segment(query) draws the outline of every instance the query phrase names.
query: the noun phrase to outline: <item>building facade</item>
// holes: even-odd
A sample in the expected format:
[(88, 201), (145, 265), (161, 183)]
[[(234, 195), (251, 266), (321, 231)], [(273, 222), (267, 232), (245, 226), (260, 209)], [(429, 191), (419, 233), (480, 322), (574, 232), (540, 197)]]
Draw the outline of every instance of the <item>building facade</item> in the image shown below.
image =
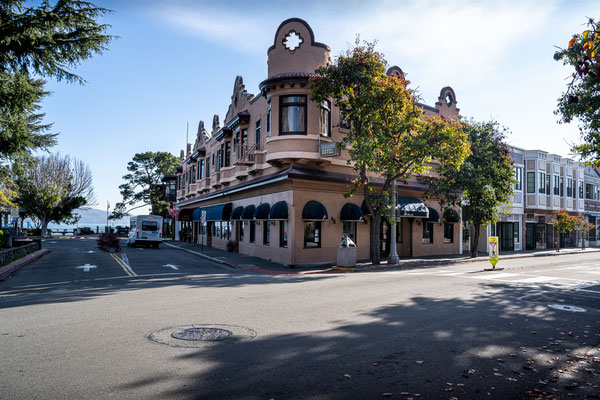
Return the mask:
[[(350, 129), (339, 110), (332, 102), (315, 103), (310, 97), (308, 82), (317, 67), (331, 63), (330, 47), (316, 41), (312, 29), (305, 21), (295, 18), (283, 22), (276, 31), (273, 45), (268, 49), (267, 78), (259, 84), (260, 93), (254, 95), (246, 90), (241, 76), (236, 77), (229, 107), (222, 121), (216, 114), (210, 127), (200, 122), (194, 143), (181, 153), (181, 165), (177, 174), (178, 185), (176, 206), (179, 210), (179, 235), (181, 239), (256, 256), (289, 265), (335, 263), (338, 243), (347, 235), (357, 243), (357, 259), (368, 259), (370, 243), (370, 216), (366, 215), (362, 194), (346, 198), (350, 180), (355, 177), (347, 164), (348, 151), (338, 151), (336, 146)], [(462, 232), (459, 214), (452, 211), (443, 216), (437, 202), (426, 199), (427, 185), (418, 177), (398, 184), (398, 226), (396, 238), (390, 238), (390, 225), (384, 220), (381, 232), (381, 253), (386, 256), (391, 246), (395, 244), (400, 256), (460, 254), (462, 246)], [(456, 97), (451, 87), (444, 87), (434, 107), (421, 104), (425, 114), (452, 118), (458, 116)], [(403, 73), (398, 67), (391, 67), (388, 74)]]

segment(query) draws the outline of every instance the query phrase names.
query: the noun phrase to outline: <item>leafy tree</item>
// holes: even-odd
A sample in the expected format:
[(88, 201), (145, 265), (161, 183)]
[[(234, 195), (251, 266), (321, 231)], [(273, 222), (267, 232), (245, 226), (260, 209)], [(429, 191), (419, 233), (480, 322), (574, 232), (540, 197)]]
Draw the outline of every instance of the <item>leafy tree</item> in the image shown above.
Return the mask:
[(558, 100), (558, 105), (555, 113), (561, 117), (560, 123), (569, 123), (578, 118), (580, 132), (583, 140), (581, 144), (575, 145), (572, 149), (593, 165), (600, 168), (600, 24), (592, 19), (588, 19), (587, 27), (582, 33), (573, 35), (566, 49), (560, 48), (554, 55), (554, 59), (574, 68), (567, 89)]
[(390, 218), (392, 207), (389, 200), (393, 184), (397, 179), (407, 179), (414, 175), (428, 173), (431, 162), (454, 165), (458, 169), (469, 152), (466, 135), (459, 123), (436, 118), (424, 117), (422, 109), (418, 106), (414, 91), (408, 88), (409, 82), (402, 76), (386, 75), (387, 65), (382, 54), (375, 51), (372, 43), (361, 44), (357, 38), (355, 47), (338, 58), (333, 65), (319, 67), (310, 82), (312, 97), (317, 103), (329, 98), (344, 112), (351, 125), (350, 130), (341, 143), (342, 148), (347, 149), (350, 156), (349, 163), (358, 174), (346, 196), (351, 196), (361, 189), (372, 218), (370, 234), (370, 258), (377, 265), (380, 261), (380, 241), (381, 217)]
[(52, 221), (59, 222), (72, 218), (72, 211), (84, 205), (93, 203), (94, 199), (91, 173), (86, 164), (81, 161), (57, 154), (53, 154), (33, 159), (24, 159), (12, 166), (15, 173), (18, 194), (17, 203), (20, 208), (24, 209), (27, 216), (31, 216), (40, 221), (42, 237), (46, 235), (48, 223)]
[[(576, 229), (579, 222), (579, 220), (577, 217), (569, 215), (569, 214), (565, 209), (561, 209), (554, 212), (556, 219), (552, 221), (555, 229), (560, 233), (564, 234), (572, 231)], [(557, 252), (560, 251), (560, 239), (556, 241), (556, 248)]]
[(508, 202), (509, 196), (513, 194), (513, 185), (515, 181), (514, 170), (509, 148), (504, 142), (506, 129), (501, 127), (494, 121), (481, 123), (470, 121), (465, 127), (469, 140), (472, 154), (468, 156), (460, 169), (451, 164), (443, 164), (439, 166), (439, 176), (428, 178), (433, 189), (430, 195), (439, 197), (442, 207), (452, 206), (462, 207), (463, 221), (472, 223), (474, 229), (473, 242), (471, 246), (471, 257), (477, 257), (477, 251), (481, 227), (497, 221), (499, 207)]
[(159, 214), (170, 204), (163, 199), (162, 176), (173, 173), (179, 164), (179, 159), (170, 153), (166, 152), (149, 152), (139, 153), (134, 155), (133, 160), (128, 163), (127, 167), (128, 173), (122, 177), (127, 182), (119, 186), (120, 192), (123, 199), (121, 202), (117, 203), (113, 212), (110, 217), (112, 219), (118, 219), (128, 215), (131, 210), (150, 205), (152, 214)]
[(582, 250), (585, 250), (585, 239), (590, 237), (589, 236), (589, 231), (595, 229), (596, 227), (597, 226), (590, 222), (584, 217), (577, 217), (577, 223), (575, 229), (581, 233), (582, 246)]
[(72, 71), (80, 62), (104, 51), (113, 37), (105, 33), (109, 26), (95, 22), (110, 11), (85, 1), (71, 0), (43, 1), (38, 7), (22, 0), (4, 0), (0, 5), (0, 170), (0, 202), (0, 206), (13, 206), (10, 201), (15, 195), (10, 191), (14, 183), (8, 164), (15, 158), (29, 155), (32, 150), (40, 149), (45, 150), (56, 143), (56, 134), (47, 133), (51, 125), (42, 123), (44, 114), (39, 112), (41, 100), (49, 93), (44, 88), (45, 81), (34, 77), (64, 79), (68, 81), (83, 83), (83, 79)]

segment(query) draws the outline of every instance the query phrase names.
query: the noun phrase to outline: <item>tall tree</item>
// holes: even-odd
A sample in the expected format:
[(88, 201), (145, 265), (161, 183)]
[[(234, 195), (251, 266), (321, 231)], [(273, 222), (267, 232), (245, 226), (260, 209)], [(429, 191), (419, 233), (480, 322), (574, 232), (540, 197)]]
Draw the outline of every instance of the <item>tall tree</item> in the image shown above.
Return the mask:
[(6, 198), (0, 206), (10, 205), (10, 199), (14, 197), (14, 192), (10, 191), (14, 184), (9, 165), (14, 158), (29, 155), (32, 150), (40, 149), (45, 150), (56, 143), (56, 134), (47, 133), (51, 125), (42, 123), (44, 114), (39, 112), (41, 100), (49, 93), (43, 89), (45, 82), (41, 78), (53, 78), (75, 82), (84, 83), (83, 79), (72, 71), (80, 62), (104, 51), (113, 37), (105, 33), (110, 26), (96, 22), (110, 11), (85, 1), (72, 0), (42, 1), (39, 7), (23, 0), (3, 0), (0, 5), (0, 170), (0, 202)]
[(582, 143), (575, 145), (572, 149), (581, 155), (583, 159), (596, 167), (600, 167), (600, 24), (593, 19), (589, 19), (586, 29), (581, 33), (573, 35), (566, 49), (561, 48), (553, 54), (555, 60), (560, 61), (574, 69), (566, 90), (558, 100), (558, 105), (555, 113), (561, 117), (559, 123), (570, 123), (576, 118), (579, 122), (579, 127), (582, 139)]
[(41, 224), (42, 236), (46, 236), (48, 223), (53, 221), (58, 222), (71, 218), (74, 210), (84, 205), (94, 203), (94, 198), (91, 173), (87, 165), (81, 161), (57, 154), (52, 154), (34, 159), (24, 159), (12, 166), (15, 172), (18, 195), (17, 200), (19, 207), (25, 210), (26, 215), (35, 217)]
[(479, 123), (472, 121), (465, 125), (469, 140), (472, 154), (468, 156), (460, 169), (451, 164), (443, 164), (439, 166), (439, 176), (428, 178), (433, 189), (430, 195), (439, 197), (442, 207), (462, 207), (463, 221), (472, 223), (474, 229), (473, 242), (471, 246), (471, 257), (476, 257), (481, 227), (497, 221), (500, 206), (508, 202), (513, 190), (515, 179), (513, 164), (508, 146), (504, 142), (506, 129), (501, 127), (495, 121)]
[(173, 173), (179, 164), (179, 159), (170, 153), (166, 152), (149, 152), (139, 153), (134, 155), (133, 160), (128, 163), (127, 167), (128, 173), (122, 177), (127, 182), (119, 186), (120, 192), (123, 199), (121, 202), (117, 203), (111, 217), (113, 219), (118, 219), (128, 215), (131, 210), (150, 205), (152, 214), (159, 214), (170, 204), (163, 200), (163, 195), (162, 180), (163, 176)]
[(585, 243), (587, 237), (589, 240), (589, 232), (597, 227), (596, 225), (588, 221), (588, 220), (585, 216), (577, 217), (577, 223), (575, 229), (581, 233), (581, 242), (582, 250), (585, 250)]
[(392, 207), (389, 200), (393, 184), (397, 179), (407, 179), (416, 174), (423, 174), (429, 171), (432, 162), (454, 165), (457, 170), (469, 152), (467, 137), (459, 123), (439, 118), (424, 117), (422, 109), (418, 106), (414, 91), (408, 88), (409, 83), (403, 76), (387, 75), (387, 64), (382, 54), (375, 51), (373, 43), (360, 44), (358, 38), (355, 47), (336, 59), (334, 64), (318, 68), (310, 83), (313, 99), (318, 102), (330, 99), (344, 112), (352, 127), (340, 145), (347, 149), (350, 156), (349, 163), (358, 174), (347, 195), (351, 196), (361, 189), (372, 218), (370, 234), (370, 258), (377, 265), (380, 261), (380, 241), (381, 217), (390, 219)]

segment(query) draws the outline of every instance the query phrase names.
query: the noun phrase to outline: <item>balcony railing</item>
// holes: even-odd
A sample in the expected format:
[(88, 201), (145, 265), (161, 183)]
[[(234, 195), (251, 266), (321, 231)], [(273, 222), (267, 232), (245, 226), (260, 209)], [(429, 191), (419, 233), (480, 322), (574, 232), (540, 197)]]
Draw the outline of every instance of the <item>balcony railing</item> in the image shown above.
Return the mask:
[(255, 163), (256, 153), (256, 145), (246, 145), (236, 144), (234, 148), (234, 152), (236, 156), (236, 160), (233, 164), (250, 165)]

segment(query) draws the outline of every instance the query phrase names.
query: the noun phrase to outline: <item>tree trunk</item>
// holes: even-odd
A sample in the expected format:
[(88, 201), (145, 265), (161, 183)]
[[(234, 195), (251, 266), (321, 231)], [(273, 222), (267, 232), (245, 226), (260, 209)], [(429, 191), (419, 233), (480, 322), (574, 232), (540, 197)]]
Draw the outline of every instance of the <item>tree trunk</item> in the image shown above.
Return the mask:
[(48, 223), (47, 219), (43, 217), (41, 219), (40, 217), (41, 225), (41, 237), (46, 237), (47, 233), (47, 229)]
[(473, 237), (473, 242), (471, 245), (471, 258), (476, 258), (478, 255), (478, 244), (481, 226), (478, 224), (474, 224)]
[(585, 250), (585, 240), (584, 233), (585, 232), (581, 231), (582, 248), (582, 250)]
[(381, 218), (380, 213), (374, 213), (371, 221), (370, 238), (370, 256), (372, 263), (376, 265), (380, 264), (381, 259), (380, 254), (380, 238), (381, 222)]

